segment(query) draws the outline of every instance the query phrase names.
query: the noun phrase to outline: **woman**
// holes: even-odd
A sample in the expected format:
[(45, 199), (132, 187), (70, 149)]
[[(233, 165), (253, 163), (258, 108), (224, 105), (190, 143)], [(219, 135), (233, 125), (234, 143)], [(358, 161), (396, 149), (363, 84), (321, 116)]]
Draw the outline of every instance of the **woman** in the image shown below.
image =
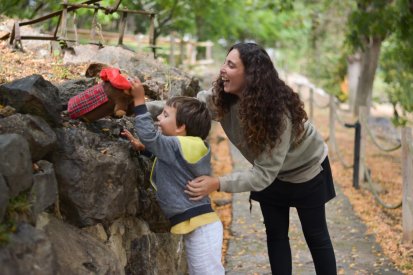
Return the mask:
[(230, 140), (253, 166), (251, 169), (219, 177), (201, 176), (188, 183), (186, 192), (193, 200), (197, 200), (216, 190), (228, 192), (240, 192), (251, 191), (250, 197), (260, 203), (266, 229), (268, 250), (272, 274), (292, 274), (292, 261), (288, 235), (289, 221), (289, 207), (296, 207), (307, 244), (311, 252), (317, 274), (336, 274), (336, 261), (326, 222), (325, 211), (325, 203), (336, 196), (327, 155), (328, 148), (307, 117), (303, 103), (297, 94), (280, 79), (269, 56), (264, 49), (253, 43), (240, 43), (231, 47), (212, 90), (212, 98), (205, 99)]

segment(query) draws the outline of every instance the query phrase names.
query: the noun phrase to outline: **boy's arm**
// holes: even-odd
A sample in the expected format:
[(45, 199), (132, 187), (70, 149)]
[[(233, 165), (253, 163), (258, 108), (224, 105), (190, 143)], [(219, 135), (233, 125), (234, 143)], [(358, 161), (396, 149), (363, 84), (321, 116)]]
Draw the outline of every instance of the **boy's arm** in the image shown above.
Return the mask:
[(138, 136), (140, 141), (144, 144), (146, 149), (152, 153), (160, 159), (174, 159), (174, 153), (177, 148), (178, 144), (178, 140), (174, 137), (165, 136), (160, 133), (155, 127), (154, 122), (145, 104), (145, 96), (144, 89), (140, 81), (138, 79), (131, 82), (131, 94), (133, 97), (134, 104), (135, 121), (135, 131)]
[(175, 151), (179, 150), (178, 139), (174, 136), (166, 136), (162, 135), (160, 131), (155, 128), (154, 122), (145, 104), (141, 105), (135, 106), (134, 111), (136, 116), (135, 119), (135, 131), (138, 136), (140, 141), (145, 145), (145, 149), (149, 151), (159, 158), (168, 161), (175, 160)]
[(129, 140), (131, 145), (133, 149), (137, 151), (141, 151), (145, 150), (145, 146), (138, 140), (140, 139), (135, 138), (132, 133), (128, 130), (127, 129), (123, 129), (121, 133), (120, 132), (121, 136), (122, 136)]

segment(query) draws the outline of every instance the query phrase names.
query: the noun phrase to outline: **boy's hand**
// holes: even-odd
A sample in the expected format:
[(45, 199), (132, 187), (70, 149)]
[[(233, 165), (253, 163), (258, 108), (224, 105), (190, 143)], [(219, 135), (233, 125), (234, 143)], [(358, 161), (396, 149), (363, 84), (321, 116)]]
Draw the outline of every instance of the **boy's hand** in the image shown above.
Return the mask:
[(130, 80), (131, 88), (131, 96), (133, 97), (134, 101), (134, 105), (136, 106), (140, 105), (145, 104), (145, 94), (143, 86), (139, 79), (135, 78), (135, 79)]
[(125, 137), (130, 141), (131, 145), (132, 146), (134, 150), (138, 151), (142, 151), (146, 148), (145, 147), (138, 139), (133, 136), (131, 132), (126, 129), (124, 129), (121, 133), (121, 135)]

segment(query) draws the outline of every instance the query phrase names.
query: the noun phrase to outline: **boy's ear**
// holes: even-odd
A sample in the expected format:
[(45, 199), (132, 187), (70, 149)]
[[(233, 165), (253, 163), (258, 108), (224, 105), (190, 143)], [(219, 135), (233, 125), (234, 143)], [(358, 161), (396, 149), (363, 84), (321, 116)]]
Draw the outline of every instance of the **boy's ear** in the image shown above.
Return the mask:
[(182, 125), (176, 128), (177, 137), (178, 136), (185, 136), (186, 134), (186, 126), (187, 125), (183, 124)]

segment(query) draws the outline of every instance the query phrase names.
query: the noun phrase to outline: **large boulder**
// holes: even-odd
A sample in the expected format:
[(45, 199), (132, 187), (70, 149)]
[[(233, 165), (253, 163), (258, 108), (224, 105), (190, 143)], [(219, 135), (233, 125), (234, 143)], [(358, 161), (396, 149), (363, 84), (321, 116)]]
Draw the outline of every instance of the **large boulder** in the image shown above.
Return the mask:
[(63, 214), (67, 217), (70, 222), (79, 226), (89, 226), (101, 222), (108, 223), (128, 213), (132, 214), (136, 213), (138, 194), (136, 189), (139, 184), (138, 171), (131, 157), (129, 146), (127, 142), (120, 142), (112, 137), (104, 135), (106, 128), (101, 128), (101, 133), (95, 133), (84, 128), (84, 123), (77, 127), (56, 129), (58, 142), (57, 148), (52, 156), (59, 187), (60, 206)]
[(117, 274), (121, 275), (125, 272), (116, 257), (109, 247), (80, 229), (65, 223), (57, 219), (50, 215), (43, 215), (38, 223), (40, 228), (44, 230), (55, 252), (55, 256), (57, 264), (57, 271), (52, 273), (42, 273), (45, 274), (65, 274), (69, 275), (86, 274)]

